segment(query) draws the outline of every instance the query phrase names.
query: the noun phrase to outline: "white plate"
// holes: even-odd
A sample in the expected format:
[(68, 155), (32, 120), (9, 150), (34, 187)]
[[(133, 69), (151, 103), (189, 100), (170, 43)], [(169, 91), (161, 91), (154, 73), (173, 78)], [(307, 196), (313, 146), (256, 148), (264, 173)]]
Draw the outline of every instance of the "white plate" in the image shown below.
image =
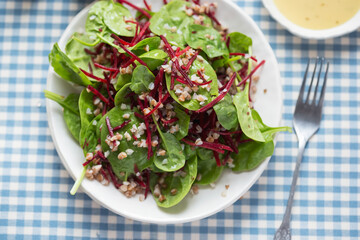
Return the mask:
[[(157, 206), (151, 195), (145, 201), (141, 202), (136, 198), (128, 199), (111, 185), (106, 187), (95, 181), (84, 180), (82, 184), (82, 190), (88, 194), (91, 198), (101, 205), (116, 213), (128, 218), (145, 222), (163, 224), (182, 223), (201, 219), (216, 213), (231, 205), (249, 190), (265, 169), (269, 160), (269, 158), (253, 171), (242, 173), (233, 173), (229, 171), (223, 172), (214, 189), (207, 187), (200, 189), (199, 194), (193, 196), (189, 195), (179, 204), (169, 209), (162, 209)], [(265, 59), (266, 63), (261, 72), (261, 78), (257, 86), (258, 90), (255, 106), (266, 123), (272, 126), (278, 126), (281, 120), (282, 96), (279, 69), (273, 51), (260, 30), (252, 19), (242, 10), (232, 2), (225, 0), (218, 0), (219, 6), (217, 16), (223, 24), (229, 27), (231, 31), (239, 31), (253, 38), (253, 53), (259, 59)], [(63, 119), (61, 106), (47, 99), (46, 104), (50, 131), (57, 151), (66, 169), (75, 180), (80, 175), (84, 158), (82, 150), (76, 141), (71, 136)], [(86, 7), (74, 18), (64, 32), (59, 41), (59, 45), (63, 50), (67, 41), (73, 32), (83, 30), (89, 7)], [(58, 77), (50, 66), (47, 84), (48, 90), (65, 96), (76, 91), (70, 84)], [(154, 10), (159, 9), (162, 1), (151, 1)], [(226, 198), (221, 196), (226, 184), (230, 185)], [(140, 5), (143, 1), (134, 1)], [(267, 88), (267, 93), (262, 92)]]
[(313, 30), (301, 27), (295, 24), (286, 18), (279, 10), (276, 6), (273, 0), (262, 0), (263, 4), (267, 9), (272, 17), (284, 27), (293, 34), (302, 38), (311, 39), (324, 39), (338, 37), (354, 31), (360, 27), (360, 9), (356, 15), (346, 22), (336, 27), (328, 29), (320, 30)]

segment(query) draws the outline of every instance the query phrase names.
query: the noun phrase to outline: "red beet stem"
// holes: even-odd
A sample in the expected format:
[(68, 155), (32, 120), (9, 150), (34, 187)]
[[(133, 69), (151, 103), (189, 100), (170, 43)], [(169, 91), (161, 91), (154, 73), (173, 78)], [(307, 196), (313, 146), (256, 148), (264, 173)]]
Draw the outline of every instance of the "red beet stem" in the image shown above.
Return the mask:
[(152, 115), (150, 114), (152, 114), (159, 108), (162, 103), (166, 101), (166, 99), (170, 96), (169, 92), (167, 92), (164, 97), (160, 100), (159, 101), (155, 106), (149, 113), (144, 116), (147, 117)]
[(136, 112), (134, 112), (134, 115), (139, 118), (143, 120), (145, 119), (145, 116), (140, 114)]
[(193, 62), (194, 62), (197, 57), (199, 53), (197, 50), (195, 53), (190, 59), (185, 68), (186, 73), (188, 71), (189, 71), (190, 68)]
[(148, 146), (147, 160), (148, 159), (149, 161), (152, 156), (153, 155), (151, 141), (151, 132), (149, 127), (149, 123), (148, 119), (145, 118), (144, 120), (146, 128), (147, 138), (146, 137), (146, 142)]
[(110, 104), (109, 100), (102, 95), (99, 91), (90, 85), (86, 88), (90, 91), (95, 95), (99, 97), (104, 103), (108, 105)]
[(145, 6), (148, 11), (151, 11), (151, 7), (147, 2), (146, 0), (143, 0)]
[(163, 4), (166, 5), (167, 4), (167, 0), (163, 0)]
[(93, 159), (89, 159), (91, 160), (88, 160), (82, 164), (84, 167), (86, 166), (91, 162), (92, 162)]
[(87, 48), (84, 48), (84, 50), (87, 54), (95, 56), (97, 55), (97, 53), (92, 51)]
[(178, 121), (178, 118), (174, 117), (176, 118), (169, 119), (171, 120), (166, 120), (163, 118), (161, 118), (161, 120), (163, 123), (163, 125), (168, 125), (177, 121)]
[(217, 166), (220, 167), (221, 166), (221, 162), (219, 157), (219, 153), (215, 151), (213, 151), (213, 154), (215, 158)]
[[(177, 77), (176, 79), (175, 77), (175, 80), (181, 83), (186, 85), (188, 83), (182, 80), (182, 79)], [(172, 78), (173, 78), (173, 77), (172, 76)]]
[(146, 170), (146, 185), (145, 194), (144, 192), (145, 200), (147, 196), (150, 189), (150, 171)]
[(151, 15), (143, 9), (125, 0), (120, 0), (119, 2), (122, 4), (126, 4), (138, 11), (144, 15), (148, 18), (150, 19), (151, 17)]
[(121, 129), (127, 125), (132, 121), (130, 120), (126, 120), (128, 121), (125, 121), (120, 125), (113, 128), (113, 132), (117, 131)]
[(247, 56), (254, 61), (257, 62), (257, 59), (256, 58), (252, 56), (248, 56), (247, 54), (243, 53), (230, 53), (230, 56), (242, 56), (246, 57)]
[[(123, 44), (119, 43), (119, 46), (127, 53), (132, 57), (136, 59), (139, 63), (147, 67), (148, 67), (146, 63), (133, 53), (124, 46)], [(110, 35), (113, 37), (113, 35), (117, 36), (114, 34)]]
[(95, 62), (94, 65), (95, 67), (103, 69), (107, 71), (111, 71), (114, 72), (119, 70), (116, 68), (112, 68), (104, 66)]
[(113, 132), (113, 128), (111, 126), (110, 121), (108, 117), (108, 115), (105, 119), (106, 123), (109, 133), (110, 137), (113, 137), (114, 136)]
[(107, 169), (111, 179), (114, 185), (117, 189), (122, 185), (118, 183), (116, 178), (115, 175), (114, 175), (111, 167), (110, 164), (106, 164)]
[(160, 37), (164, 43), (165, 47), (166, 47), (167, 51), (171, 58), (172, 60), (175, 56), (176, 58), (176, 56), (171, 46), (167, 40), (163, 35), (160, 35)]
[(201, 144), (203, 145), (197, 145), (193, 142), (192, 142), (189, 140), (185, 138), (184, 138), (180, 140), (191, 146), (200, 147), (212, 150), (222, 154), (225, 152), (222, 149), (216, 148), (212, 146)]
[(140, 41), (143, 36), (148, 28), (150, 24), (150, 21), (148, 21), (143, 27), (139, 33), (134, 41), (134, 45), (135, 44)]
[(230, 135), (224, 135), (223, 138), (225, 140), (226, 144), (227, 144), (232, 148), (235, 153), (238, 153), (238, 149), (235, 144), (233, 140)]
[(98, 77), (94, 75), (93, 74), (86, 71), (80, 68), (81, 71), (87, 76), (103, 83), (106, 83), (106, 80)]
[(117, 35), (112, 33), (111, 36), (113, 38), (121, 44), (126, 45), (132, 45), (130, 43), (122, 39), (118, 36)]
[(188, 84), (189, 85), (192, 87), (194, 86), (193, 82), (192, 82), (187, 74), (184, 70), (184, 69), (181, 68), (179, 64), (178, 59), (174, 59), (176, 60), (174, 62), (175, 66), (180, 73), (186, 81)]
[(222, 90), (220, 94), (213, 100), (210, 103), (196, 111), (194, 112), (199, 113), (206, 111), (212, 107), (222, 99), (223, 99), (228, 92), (235, 79), (236, 75), (235, 73), (234, 73), (227, 84), (224, 90)]
[(107, 181), (109, 181), (108, 177), (104, 169), (102, 168), (101, 167), (100, 172)]
[(223, 150), (227, 150), (232, 152), (234, 151), (231, 147), (218, 143), (203, 142), (203, 144), (201, 145), (208, 146), (219, 149)]
[(245, 84), (248, 79), (252, 77), (252, 76), (260, 67), (261, 66), (265, 63), (265, 60), (262, 60), (250, 73), (250, 74), (243, 79), (237, 86), (242, 86), (240, 85)]
[(185, 53), (190, 49), (190, 46), (187, 46), (186, 48), (176, 53), (177, 58), (179, 56), (180, 56)]

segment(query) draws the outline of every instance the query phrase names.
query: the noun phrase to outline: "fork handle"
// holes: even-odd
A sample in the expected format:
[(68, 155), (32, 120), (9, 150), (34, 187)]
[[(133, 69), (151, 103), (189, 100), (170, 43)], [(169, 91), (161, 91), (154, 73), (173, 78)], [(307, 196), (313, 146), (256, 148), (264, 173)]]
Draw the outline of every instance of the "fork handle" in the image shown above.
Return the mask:
[(299, 175), (299, 171), (300, 167), (307, 141), (306, 141), (303, 139), (299, 139), (299, 146), (296, 164), (293, 176), (291, 188), (289, 195), (289, 196), (285, 213), (283, 219), (282, 224), (280, 225), (290, 227), (290, 225), (291, 211), (294, 197), (297, 180)]

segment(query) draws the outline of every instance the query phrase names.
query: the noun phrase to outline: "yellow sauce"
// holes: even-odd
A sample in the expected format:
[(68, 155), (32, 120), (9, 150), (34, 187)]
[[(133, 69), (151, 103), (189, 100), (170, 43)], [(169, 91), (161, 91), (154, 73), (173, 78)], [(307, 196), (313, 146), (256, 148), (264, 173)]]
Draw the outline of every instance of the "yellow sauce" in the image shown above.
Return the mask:
[(275, 4), (278, 8), (281, 13), (287, 18), (294, 23), (302, 27), (310, 29), (326, 29), (330, 28), (335, 27), (344, 23), (350, 19), (359, 11), (360, 7), (360, 0), (274, 0)]

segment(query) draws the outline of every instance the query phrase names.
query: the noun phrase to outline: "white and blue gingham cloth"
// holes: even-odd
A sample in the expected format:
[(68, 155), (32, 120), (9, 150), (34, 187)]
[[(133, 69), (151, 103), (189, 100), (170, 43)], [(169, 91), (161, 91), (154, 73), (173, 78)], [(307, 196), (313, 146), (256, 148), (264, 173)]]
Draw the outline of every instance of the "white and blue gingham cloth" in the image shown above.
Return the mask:
[[(53, 43), (57, 41), (72, 17), (91, 1), (79, 0), (22, 0), (0, 0), (0, 239), (271, 239), (282, 219), (286, 204), (297, 153), (297, 140), (295, 134), (280, 134), (275, 152), (267, 168), (257, 182), (243, 198), (230, 207), (206, 219), (185, 224), (171, 225), (145, 224), (123, 218), (98, 205), (82, 192), (73, 197), (68, 192), (74, 182), (62, 165), (53, 144), (48, 128), (43, 91), (45, 87), (48, 68), (48, 54)], [(323, 56), (331, 61), (323, 118), (319, 132), (309, 142), (302, 164), (292, 214), (292, 239), (359, 239), (360, 223), (360, 167), (359, 163), (360, 149), (360, 30), (339, 38), (322, 41), (304, 40), (292, 35), (272, 19), (259, 0), (245, 0), (237, 2), (260, 26), (275, 52), (281, 69), (284, 95), (284, 124), (291, 126), (292, 115), (308, 57)]]

